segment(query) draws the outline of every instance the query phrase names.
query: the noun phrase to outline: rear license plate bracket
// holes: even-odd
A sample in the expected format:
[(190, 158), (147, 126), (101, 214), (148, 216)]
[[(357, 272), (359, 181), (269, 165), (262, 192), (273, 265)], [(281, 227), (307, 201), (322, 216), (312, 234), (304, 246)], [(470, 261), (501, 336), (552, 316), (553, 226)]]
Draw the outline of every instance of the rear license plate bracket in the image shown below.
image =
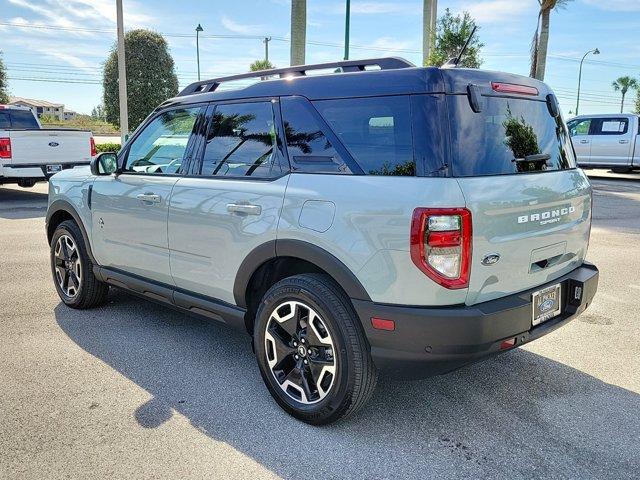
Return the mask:
[(532, 294), (532, 326), (536, 326), (548, 320), (557, 316), (561, 313), (561, 284), (559, 283), (537, 291)]

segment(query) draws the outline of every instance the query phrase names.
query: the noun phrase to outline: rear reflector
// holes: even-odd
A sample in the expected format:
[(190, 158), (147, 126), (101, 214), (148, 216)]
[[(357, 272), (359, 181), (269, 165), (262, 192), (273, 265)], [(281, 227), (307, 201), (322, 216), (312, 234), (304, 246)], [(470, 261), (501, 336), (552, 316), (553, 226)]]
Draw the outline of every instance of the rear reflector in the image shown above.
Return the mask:
[(509, 93), (525, 95), (530, 95), (537, 96), (539, 92), (537, 88), (529, 86), (513, 84), (498, 82), (492, 82), (491, 86), (494, 91), (504, 93)]
[(12, 159), (11, 142), (10, 138), (0, 138), (0, 158), (5, 159)]
[(374, 329), (390, 331), (395, 331), (395, 321), (391, 320), (372, 317), (371, 322)]
[(500, 345), (500, 350), (505, 350), (514, 347), (516, 342), (516, 337), (512, 337), (514, 338), (507, 339), (502, 341)]

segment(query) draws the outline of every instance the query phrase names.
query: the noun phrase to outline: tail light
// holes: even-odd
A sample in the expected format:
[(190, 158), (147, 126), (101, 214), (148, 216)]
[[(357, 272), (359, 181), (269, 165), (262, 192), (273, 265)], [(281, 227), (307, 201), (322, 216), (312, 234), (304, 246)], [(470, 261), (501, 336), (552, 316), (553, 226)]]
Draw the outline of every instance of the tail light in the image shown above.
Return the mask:
[(90, 153), (91, 157), (93, 157), (97, 155), (97, 151), (94, 138), (92, 137), (90, 137)]
[(469, 282), (471, 255), (471, 243), (472, 231), (471, 212), (463, 208), (416, 208), (413, 213), (410, 242), (410, 250), (412, 261), (420, 270), (437, 283), (449, 289), (467, 288)]
[(504, 93), (509, 93), (516, 94), (537, 96), (539, 92), (537, 88), (530, 86), (514, 84), (499, 82), (491, 82), (491, 86), (493, 91)]
[(10, 138), (0, 138), (0, 158), (5, 159), (12, 159), (11, 142)]

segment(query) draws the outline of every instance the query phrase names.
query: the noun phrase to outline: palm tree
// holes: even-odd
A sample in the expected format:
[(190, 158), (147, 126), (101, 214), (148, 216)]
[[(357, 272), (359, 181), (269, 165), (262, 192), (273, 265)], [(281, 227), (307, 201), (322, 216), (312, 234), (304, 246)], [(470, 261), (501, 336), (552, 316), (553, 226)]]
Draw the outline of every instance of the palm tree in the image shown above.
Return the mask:
[(535, 34), (533, 38), (531, 50), (531, 67), (530, 76), (539, 80), (544, 80), (545, 71), (549, 36), (550, 16), (552, 10), (556, 10), (565, 7), (571, 0), (537, 0), (540, 6)]
[(624, 106), (625, 96), (629, 89), (638, 89), (639, 85), (637, 79), (627, 76), (623, 76), (612, 82), (612, 86), (615, 91), (620, 91), (622, 96), (621, 103), (620, 113), (623, 113)]
[(423, 65), (426, 65), (431, 52), (432, 45), (435, 37), (435, 30), (437, 15), (437, 0), (423, 0)]
[(291, 9), (291, 38), (290, 65), (301, 65), (305, 63), (306, 24), (306, 0), (292, 0)]

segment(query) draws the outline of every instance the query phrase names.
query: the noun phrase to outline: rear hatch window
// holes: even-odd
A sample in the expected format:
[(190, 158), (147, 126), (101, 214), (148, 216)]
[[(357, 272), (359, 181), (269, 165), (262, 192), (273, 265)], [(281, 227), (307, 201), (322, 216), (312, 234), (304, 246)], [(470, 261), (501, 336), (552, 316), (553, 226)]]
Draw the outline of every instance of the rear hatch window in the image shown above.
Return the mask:
[(488, 96), (483, 97), (482, 112), (476, 113), (472, 110), (467, 95), (448, 95), (447, 101), (450, 113), (450, 133), (452, 141), (452, 174), (457, 177), (513, 174), (563, 170), (575, 168), (575, 160), (568, 133), (561, 117), (554, 118), (549, 112), (546, 102), (541, 100)]

